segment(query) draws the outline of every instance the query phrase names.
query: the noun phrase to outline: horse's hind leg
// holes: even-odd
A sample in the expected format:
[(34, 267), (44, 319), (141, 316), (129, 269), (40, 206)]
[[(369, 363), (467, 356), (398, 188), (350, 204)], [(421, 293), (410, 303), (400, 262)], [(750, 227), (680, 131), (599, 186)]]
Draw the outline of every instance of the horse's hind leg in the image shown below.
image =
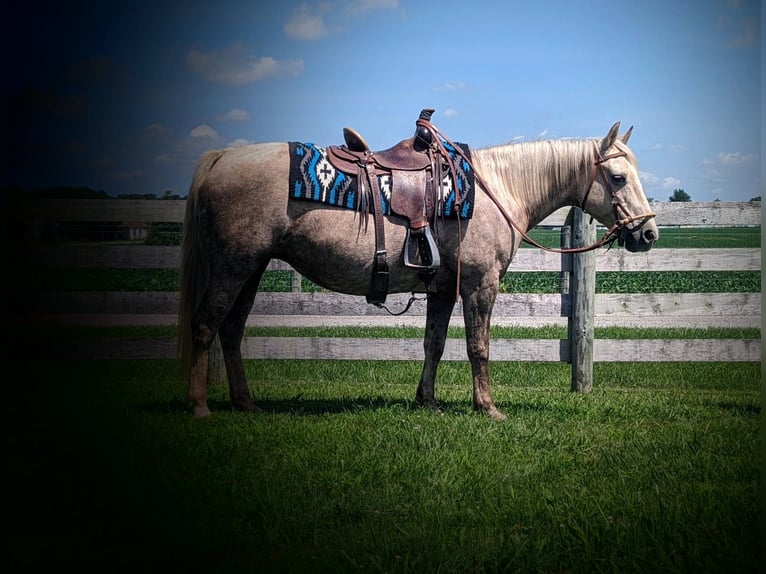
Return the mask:
[(241, 345), (247, 318), (252, 308), (261, 278), (268, 265), (268, 260), (265, 260), (247, 281), (241, 290), (231, 310), (224, 320), (219, 330), (219, 334), (225, 363), (232, 405), (237, 410), (257, 412), (262, 410), (253, 403), (247, 383), (241, 351)]
[[(203, 417), (211, 414), (207, 404), (207, 390), (210, 346), (233, 307), (239, 303), (239, 309), (243, 308), (249, 303), (251, 307), (258, 283), (255, 279), (249, 299), (247, 294), (241, 298), (239, 296), (244, 286), (250, 288), (249, 280), (252, 273), (236, 278), (226, 274), (232, 271), (228, 269), (212, 275), (201, 304), (192, 321), (192, 350), (191, 369), (187, 397), (190, 408), (195, 416)], [(238, 321), (234, 319), (227, 327), (221, 340), (223, 348), (225, 338), (229, 349), (237, 329)], [(237, 345), (239, 345), (247, 314), (239, 312), (241, 327)], [(259, 279), (265, 267), (265, 263), (257, 267)], [(242, 385), (237, 383), (238, 397), (241, 392)], [(229, 363), (233, 363), (231, 358), (226, 361), (228, 371)], [(238, 369), (242, 369), (240, 356)]]
[(446, 295), (433, 293), (428, 296), (427, 308), (426, 329), (424, 344), (425, 356), (420, 381), (416, 395), (416, 401), (419, 405), (436, 410), (438, 406), (435, 396), (435, 380), (439, 362), (442, 356), (445, 346), (449, 322), (455, 303), (454, 295)]
[(215, 336), (206, 325), (193, 325), (191, 365), (187, 395), (188, 404), (195, 417), (205, 417), (211, 414), (207, 402), (207, 382), (209, 362), (209, 348)]

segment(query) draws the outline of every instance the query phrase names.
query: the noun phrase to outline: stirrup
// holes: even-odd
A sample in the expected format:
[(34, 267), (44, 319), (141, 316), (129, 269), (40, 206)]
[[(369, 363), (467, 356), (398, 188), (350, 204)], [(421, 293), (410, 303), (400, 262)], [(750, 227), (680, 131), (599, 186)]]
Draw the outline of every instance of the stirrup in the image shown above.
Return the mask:
[(405, 244), (404, 253), (404, 263), (406, 267), (422, 270), (434, 270), (440, 267), (440, 257), (438, 248), (428, 225), (421, 230), (417, 230), (413, 235), (412, 229), (408, 228)]

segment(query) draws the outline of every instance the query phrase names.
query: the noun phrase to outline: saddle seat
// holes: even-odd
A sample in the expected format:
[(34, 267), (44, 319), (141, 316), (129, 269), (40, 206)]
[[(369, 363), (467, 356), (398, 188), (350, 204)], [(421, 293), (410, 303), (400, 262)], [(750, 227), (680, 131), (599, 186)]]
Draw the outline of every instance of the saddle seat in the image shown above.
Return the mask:
[[(415, 146), (416, 137), (405, 139), (388, 149), (373, 152), (359, 134), (350, 128), (344, 128), (345, 146), (327, 146), (326, 151), (328, 161), (338, 170), (366, 181), (372, 172), (376, 176), (390, 176), (390, 207), (392, 212), (409, 220), (409, 225), (404, 255), (405, 266), (422, 270), (434, 270), (440, 266), (439, 251), (430, 229), (429, 221), (433, 216), (436, 200), (436, 186), (433, 180), (433, 160), (440, 161), (426, 150), (418, 151)], [(368, 182), (369, 188), (377, 187)]]
[[(440, 265), (439, 249), (430, 228), (430, 221), (434, 219), (434, 213), (443, 173), (442, 163), (443, 159), (431, 144), (432, 133), (425, 128), (418, 127), (414, 136), (382, 151), (372, 151), (363, 137), (351, 128), (343, 128), (345, 145), (326, 147), (326, 159), (338, 170), (357, 179), (360, 190), (365, 190), (361, 206), (373, 205), (376, 229), (376, 262), (368, 302), (384, 302), (387, 289), (387, 265), (384, 260), (386, 255), (379, 195), (378, 176), (390, 176), (390, 212), (410, 220), (403, 252), (405, 266), (419, 270), (425, 278), (429, 278)], [(429, 119), (433, 110), (428, 109), (421, 112), (421, 119)]]
[(371, 156), (373, 161), (381, 167), (389, 169), (404, 170), (418, 170), (425, 169), (430, 165), (431, 160), (424, 147), (420, 145), (416, 148), (416, 137), (403, 140), (392, 147), (384, 150), (372, 152), (361, 134), (351, 128), (344, 128), (343, 132), (347, 150), (361, 159), (367, 156)]

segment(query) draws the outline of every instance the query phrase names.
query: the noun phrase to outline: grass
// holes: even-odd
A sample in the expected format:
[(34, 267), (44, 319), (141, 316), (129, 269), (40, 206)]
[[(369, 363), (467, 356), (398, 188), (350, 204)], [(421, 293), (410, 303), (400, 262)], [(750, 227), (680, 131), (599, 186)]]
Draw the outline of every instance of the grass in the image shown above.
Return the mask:
[(6, 381), (17, 388), (22, 399), (11, 406), (19, 421), (5, 453), (10, 482), (9, 558), (24, 570), (53, 566), (116, 571), (317, 572), (755, 572), (760, 564), (758, 515), (760, 364), (596, 364), (594, 392), (586, 395), (568, 393), (568, 366), (556, 363), (492, 363), (495, 401), (510, 417), (507, 423), (497, 424), (470, 411), (470, 370), (465, 363), (442, 364), (437, 385), (442, 414), (412, 408), (419, 362), (247, 361), (246, 368), (253, 395), (267, 413), (256, 415), (228, 411), (226, 388), (211, 386), (212, 419), (195, 421), (185, 411), (175, 363), (160, 361), (88, 362), (50, 363), (11, 363)]
[[(654, 249), (677, 248), (759, 248), (761, 244), (761, 227), (738, 227), (698, 228), (692, 227), (676, 228), (660, 227), (660, 240), (655, 245)], [(558, 229), (540, 229), (532, 230), (530, 237), (547, 247), (560, 248), (560, 233)], [(597, 232), (599, 237), (603, 234), (604, 230), (600, 228)], [(533, 247), (523, 242), (522, 247), (527, 248)]]
[[(383, 338), (422, 339), (424, 332), (422, 327), (369, 327), (347, 326), (322, 326), (318, 327), (247, 327), (244, 335), (250, 337), (317, 337), (340, 338)], [(600, 327), (595, 329), (595, 338), (600, 339), (760, 339), (761, 332), (760, 328), (652, 328)], [(46, 334), (55, 337), (131, 337), (135, 338), (174, 337), (178, 334), (176, 326), (91, 326), (69, 325), (46, 325)], [(491, 339), (567, 339), (567, 328), (555, 325), (541, 327), (491, 326), (490, 333)], [(15, 336), (33, 338), (38, 334), (38, 326), (30, 325), (17, 330)], [(464, 339), (466, 331), (461, 327), (448, 327), (448, 337)]]

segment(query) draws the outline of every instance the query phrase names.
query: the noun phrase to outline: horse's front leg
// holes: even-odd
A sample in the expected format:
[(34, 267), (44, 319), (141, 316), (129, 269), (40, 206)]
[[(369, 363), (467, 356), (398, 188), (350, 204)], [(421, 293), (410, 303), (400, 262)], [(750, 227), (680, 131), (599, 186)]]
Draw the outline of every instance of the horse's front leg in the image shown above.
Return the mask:
[(416, 403), (427, 408), (438, 409), (434, 388), (437, 369), (444, 350), (450, 318), (455, 304), (454, 295), (450, 294), (446, 295), (433, 293), (428, 296), (427, 308), (426, 327), (424, 342), (425, 356), (420, 381), (416, 395)]
[(468, 293), (462, 293), (468, 357), (471, 365), (473, 380), (473, 406), (475, 410), (488, 414), (492, 419), (500, 421), (506, 420), (506, 416), (496, 408), (490, 390), (488, 365), (489, 353), (491, 312), (497, 295), (497, 286), (480, 288)]

